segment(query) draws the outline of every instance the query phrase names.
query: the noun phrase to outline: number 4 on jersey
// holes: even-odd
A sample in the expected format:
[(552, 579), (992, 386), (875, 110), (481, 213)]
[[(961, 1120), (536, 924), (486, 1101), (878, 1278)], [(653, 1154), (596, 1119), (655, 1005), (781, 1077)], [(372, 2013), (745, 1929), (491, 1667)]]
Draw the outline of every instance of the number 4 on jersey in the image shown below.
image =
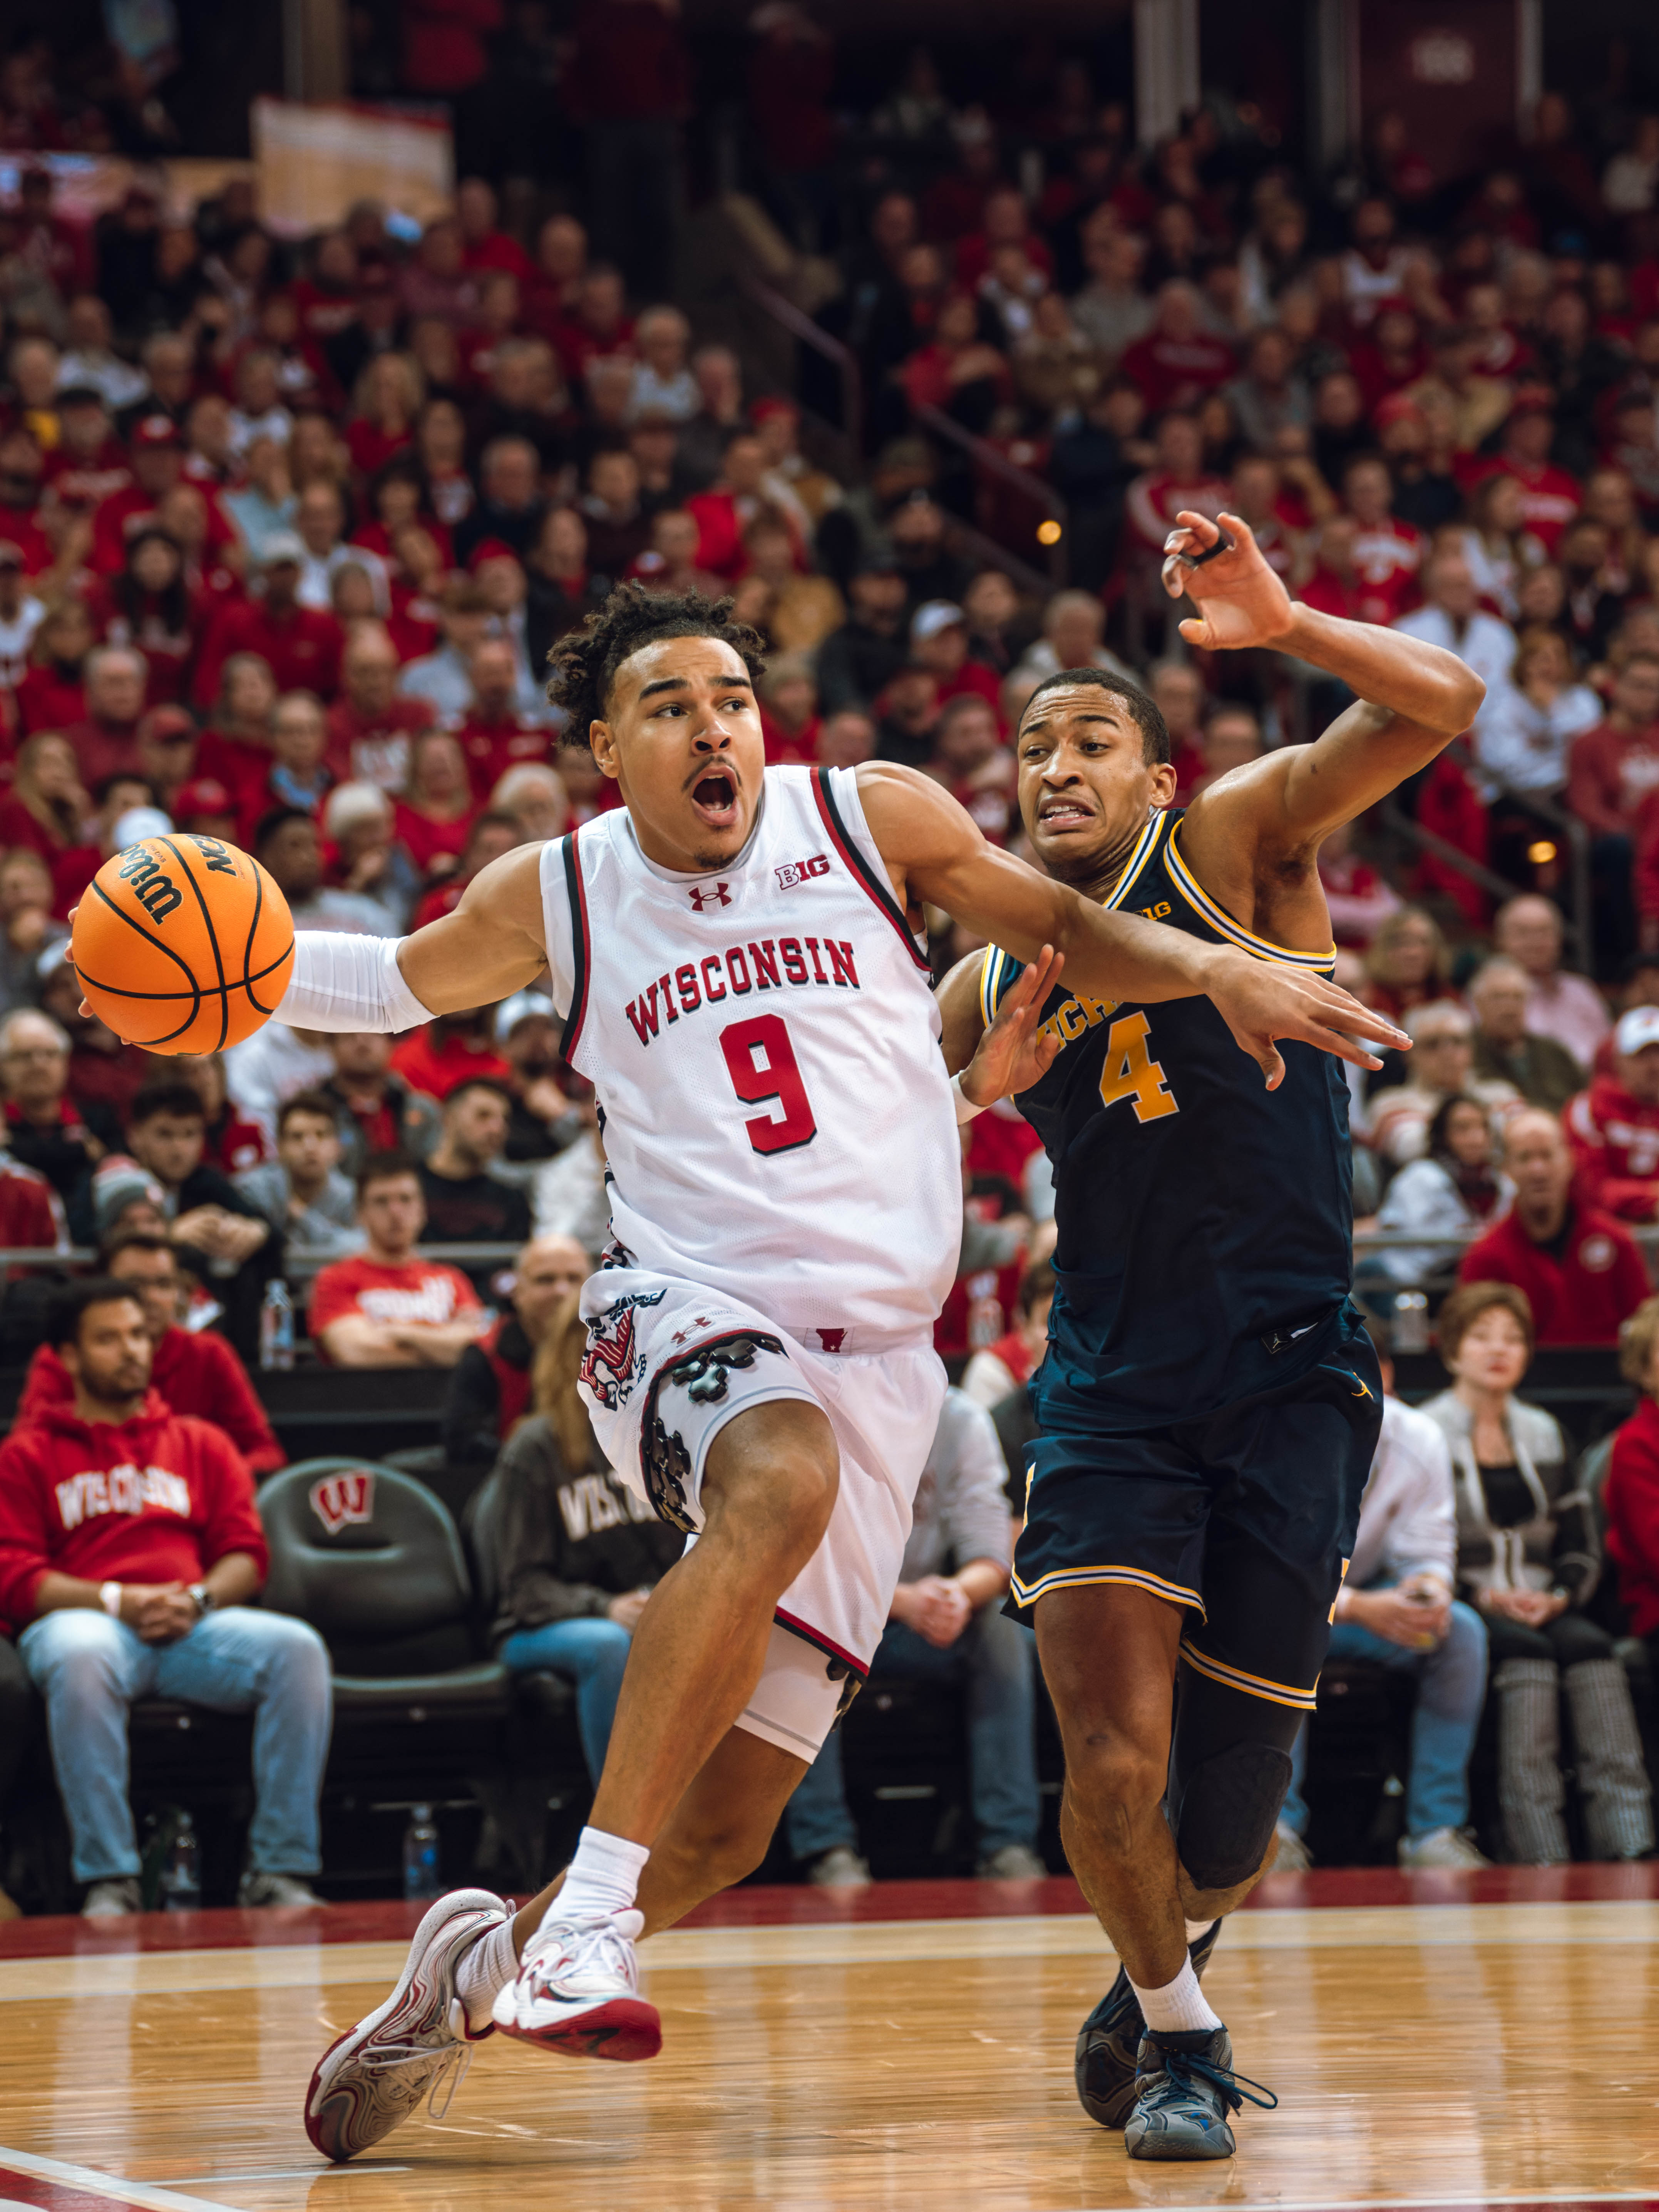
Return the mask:
[(1113, 1021), (1108, 1036), (1100, 1087), (1102, 1105), (1108, 1108), (1125, 1098), (1133, 1099), (1137, 1120), (1142, 1122), (1179, 1111), (1178, 1103), (1169, 1089), (1161, 1064), (1150, 1059), (1148, 1047), (1149, 1024), (1144, 1011)]

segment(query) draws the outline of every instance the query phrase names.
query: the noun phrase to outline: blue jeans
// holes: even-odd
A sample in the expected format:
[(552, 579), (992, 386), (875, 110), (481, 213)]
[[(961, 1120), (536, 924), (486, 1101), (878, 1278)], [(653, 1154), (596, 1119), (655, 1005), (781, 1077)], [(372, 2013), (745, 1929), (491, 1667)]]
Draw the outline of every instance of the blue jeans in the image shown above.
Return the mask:
[[(1446, 1638), (1430, 1652), (1412, 1650), (1378, 1637), (1359, 1625), (1338, 1621), (1331, 1631), (1329, 1657), (1367, 1661), (1419, 1675), (1412, 1729), (1406, 1807), (1407, 1836), (1415, 1838), (1446, 1828), (1462, 1828), (1468, 1820), (1468, 1769), (1484, 1702), (1487, 1650), (1486, 1629), (1475, 1611), (1460, 1601), (1452, 1603)], [(1310, 1817), (1303, 1793), (1309, 1733), (1304, 1723), (1292, 1752), (1292, 1778), (1280, 1814), (1280, 1823), (1302, 1836)]]
[(222, 1711), (256, 1711), (252, 1756), (256, 1806), (247, 1846), (253, 1870), (301, 1875), (319, 1872), (319, 1801), (331, 1724), (331, 1679), (327, 1650), (312, 1628), (291, 1617), (234, 1607), (211, 1612), (174, 1644), (152, 1646), (102, 1612), (78, 1608), (49, 1612), (25, 1630), (17, 1645), (31, 1679), (45, 1699), (54, 1768), (71, 1833), (73, 1874), (82, 1883), (137, 1876), (142, 1869), (129, 1797), (128, 1706), (138, 1698), (158, 1696)]
[(631, 1631), (606, 1617), (586, 1616), (552, 1621), (535, 1629), (515, 1632), (502, 1644), (496, 1656), (513, 1673), (550, 1671), (571, 1679), (576, 1686), (578, 1729), (590, 1778), (597, 1788), (604, 1765), (631, 1639)]
[[(972, 1804), (981, 1856), (1017, 1843), (1035, 1849), (1042, 1818), (1035, 1756), (1034, 1638), (993, 1603), (977, 1612), (955, 1644), (941, 1650), (902, 1624), (890, 1621), (872, 1663), (872, 1679), (919, 1679), (967, 1684)], [(836, 1846), (857, 1847), (857, 1834), (844, 1796), (840, 1730), (834, 1730), (789, 1802), (785, 1817), (789, 1847), (796, 1859), (813, 1859)]]

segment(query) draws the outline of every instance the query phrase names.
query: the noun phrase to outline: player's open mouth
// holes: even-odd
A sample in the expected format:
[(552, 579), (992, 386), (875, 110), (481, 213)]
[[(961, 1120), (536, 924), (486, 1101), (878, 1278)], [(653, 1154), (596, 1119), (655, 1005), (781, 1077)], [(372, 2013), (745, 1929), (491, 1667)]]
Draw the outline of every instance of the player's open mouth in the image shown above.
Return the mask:
[(700, 818), (710, 828), (725, 829), (735, 825), (738, 817), (735, 779), (721, 770), (706, 775), (694, 787), (691, 794), (693, 805)]

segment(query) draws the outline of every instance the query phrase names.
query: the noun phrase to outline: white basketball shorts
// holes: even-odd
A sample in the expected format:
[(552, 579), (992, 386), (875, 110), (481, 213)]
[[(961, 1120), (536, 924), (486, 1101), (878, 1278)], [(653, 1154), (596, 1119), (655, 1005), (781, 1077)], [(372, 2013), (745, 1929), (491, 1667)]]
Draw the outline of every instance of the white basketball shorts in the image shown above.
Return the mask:
[[(809, 1348), (761, 1312), (686, 1281), (624, 1267), (611, 1267), (589, 1278), (581, 1301), (589, 1334), (580, 1383), (600, 1446), (618, 1478), (693, 1541), (703, 1522), (699, 1494), (710, 1443), (732, 1417), (771, 1400), (799, 1399), (817, 1406), (830, 1419), (840, 1454), (839, 1490), (827, 1531), (813, 1557), (780, 1600), (763, 1676), (737, 1725), (810, 1762), (866, 1675), (885, 1625), (911, 1524), (912, 1504), (942, 1408), (946, 1376), (930, 1343), (914, 1339), (876, 1350)], [(854, 1331), (815, 1333), (848, 1344)]]

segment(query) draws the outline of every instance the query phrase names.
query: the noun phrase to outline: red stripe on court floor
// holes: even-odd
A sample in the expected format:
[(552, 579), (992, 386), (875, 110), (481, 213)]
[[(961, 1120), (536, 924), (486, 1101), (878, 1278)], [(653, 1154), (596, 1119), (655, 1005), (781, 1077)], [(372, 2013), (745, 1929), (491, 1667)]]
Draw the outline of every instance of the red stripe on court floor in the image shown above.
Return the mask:
[(112, 2212), (112, 2206), (131, 2201), (119, 2197), (120, 2182), (111, 2176), (111, 2195), (97, 2194), (20, 2172), (6, 2163), (3, 2153), (0, 2153), (0, 2203), (19, 2203), (38, 2208), (40, 2212)]
[[(413, 1931), (422, 1907), (394, 1900), (331, 1905), (317, 1911), (208, 1911), (88, 1922), (73, 1917), (40, 1917), (0, 1923), (0, 1959), (189, 1949), (394, 1941)], [(1389, 1869), (1334, 1869), (1267, 1877), (1244, 1909), (1328, 1908), (1644, 1899), (1659, 1897), (1659, 1863), (1407, 1874)], [(947, 1880), (876, 1883), (860, 1892), (830, 1891), (806, 1886), (742, 1886), (697, 1908), (683, 1925), (708, 1927), (793, 1925), (1079, 1913), (1085, 1909), (1076, 1884), (1066, 1876), (1027, 1883)]]

